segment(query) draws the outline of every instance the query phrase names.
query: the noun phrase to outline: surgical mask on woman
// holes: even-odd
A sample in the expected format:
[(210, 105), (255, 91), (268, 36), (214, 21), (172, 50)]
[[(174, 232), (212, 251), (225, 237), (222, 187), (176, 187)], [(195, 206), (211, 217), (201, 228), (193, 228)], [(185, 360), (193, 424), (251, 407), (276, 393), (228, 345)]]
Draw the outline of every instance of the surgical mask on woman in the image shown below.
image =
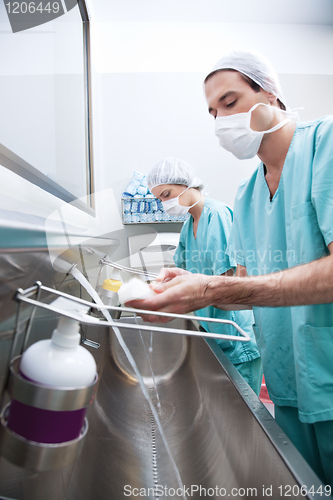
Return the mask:
[(283, 110), (279, 110), (287, 115), (288, 117), (270, 129), (265, 131), (256, 131), (251, 129), (250, 124), (252, 111), (260, 105), (271, 107), (264, 103), (257, 103), (247, 112), (227, 116), (217, 117), (215, 123), (215, 134), (219, 140), (220, 146), (230, 152), (239, 159), (249, 159), (254, 157), (258, 152), (264, 134), (273, 132), (281, 128), (291, 120), (291, 117), (298, 116), (295, 113)]
[(164, 211), (170, 215), (180, 216), (185, 214), (198, 203), (199, 203), (202, 197), (202, 194), (201, 197), (197, 202), (190, 206), (184, 206), (180, 205), (179, 201), (179, 197), (190, 188), (188, 187), (176, 197), (166, 201), (162, 202), (162, 204)]

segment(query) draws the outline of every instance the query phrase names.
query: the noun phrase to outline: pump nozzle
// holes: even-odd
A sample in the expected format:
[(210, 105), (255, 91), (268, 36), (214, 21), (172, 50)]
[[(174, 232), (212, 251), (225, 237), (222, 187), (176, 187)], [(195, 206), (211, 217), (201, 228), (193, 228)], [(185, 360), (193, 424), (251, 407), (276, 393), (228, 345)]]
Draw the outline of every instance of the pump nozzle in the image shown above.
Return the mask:
[(57, 328), (54, 331), (52, 335), (52, 342), (60, 347), (67, 348), (72, 348), (80, 344), (81, 337), (79, 332), (80, 328), (79, 322), (71, 318), (66, 317), (62, 316), (59, 319)]

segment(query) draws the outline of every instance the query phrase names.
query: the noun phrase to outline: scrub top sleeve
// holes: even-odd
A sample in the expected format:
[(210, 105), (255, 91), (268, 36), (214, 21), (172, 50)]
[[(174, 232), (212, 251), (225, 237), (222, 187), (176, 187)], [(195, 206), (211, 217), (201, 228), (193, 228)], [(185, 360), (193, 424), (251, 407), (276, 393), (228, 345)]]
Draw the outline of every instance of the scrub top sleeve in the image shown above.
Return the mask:
[(212, 256), (211, 267), (214, 275), (219, 275), (223, 274), (230, 269), (237, 267), (234, 259), (230, 258), (226, 253), (231, 226), (232, 224), (230, 212), (226, 210), (216, 212), (210, 217), (207, 234), (207, 255)]
[(237, 265), (246, 266), (241, 240), (238, 222), (237, 212), (234, 212), (234, 218), (229, 238), (228, 243), (227, 250), (226, 252), (229, 257), (235, 261)]
[(319, 226), (327, 247), (333, 240), (333, 117), (327, 117), (321, 124), (317, 131), (316, 144), (316, 148), (313, 161), (312, 180), (312, 203), (315, 209)]
[(174, 262), (176, 267), (178, 267), (186, 270), (186, 251), (184, 245), (180, 242), (177, 248), (173, 257)]

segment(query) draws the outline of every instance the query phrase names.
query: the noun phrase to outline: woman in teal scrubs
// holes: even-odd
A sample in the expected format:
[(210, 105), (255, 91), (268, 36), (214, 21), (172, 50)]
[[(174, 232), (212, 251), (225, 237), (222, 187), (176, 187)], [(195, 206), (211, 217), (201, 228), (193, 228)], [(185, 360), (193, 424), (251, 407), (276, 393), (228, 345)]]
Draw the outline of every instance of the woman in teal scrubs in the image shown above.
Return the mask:
[[(189, 212), (191, 215), (182, 227), (179, 244), (174, 256), (174, 262), (177, 267), (192, 273), (199, 273), (207, 275), (233, 275), (236, 264), (234, 259), (230, 259), (226, 254), (226, 250), (233, 217), (232, 210), (222, 202), (207, 197), (202, 194), (202, 185), (200, 180), (196, 178), (192, 167), (184, 161), (174, 158), (166, 158), (155, 166), (148, 175), (148, 185), (153, 194), (162, 201), (164, 209), (172, 215), (180, 215)], [(232, 320), (242, 327), (251, 338), (251, 342), (231, 341), (220, 339), (217, 343), (257, 395), (259, 395), (262, 379), (262, 369), (260, 356), (253, 333), (253, 315), (251, 311), (226, 311), (210, 306), (196, 311), (195, 315), (212, 318)], [(200, 322), (202, 331), (225, 334), (235, 335), (235, 330), (233, 326), (227, 324), (223, 325), (210, 322)]]

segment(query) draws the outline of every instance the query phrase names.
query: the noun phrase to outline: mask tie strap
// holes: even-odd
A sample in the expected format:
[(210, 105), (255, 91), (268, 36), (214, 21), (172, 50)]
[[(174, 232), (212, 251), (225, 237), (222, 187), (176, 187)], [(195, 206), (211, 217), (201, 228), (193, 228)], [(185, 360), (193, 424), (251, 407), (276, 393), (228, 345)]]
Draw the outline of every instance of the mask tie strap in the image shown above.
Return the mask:
[(203, 196), (202, 192), (201, 195), (201, 196), (199, 200), (189, 207), (186, 208), (191, 209), (192, 208), (200, 202)]
[[(203, 196), (202, 192), (201, 191), (201, 196), (199, 200), (192, 205), (187, 207), (183, 207), (185, 208), (189, 209), (188, 210), (192, 208), (200, 202)], [(183, 192), (179, 194), (177, 198), (178, 198), (178, 202), (180, 205), (179, 201), (179, 198), (183, 193), (189, 189), (190, 189), (190, 186), (186, 188)], [(182, 207), (184, 206), (182, 205), (181, 205)]]
[(184, 191), (179, 194), (176, 198), (178, 198), (178, 202), (179, 201), (179, 197), (189, 189), (191, 187), (188, 186)]
[(266, 131), (263, 132), (265, 133), (270, 133), (275, 131), (281, 128), (286, 124), (291, 121), (291, 117), (290, 119), (289, 117), (280, 122), (276, 125), (270, 129)]
[[(291, 117), (287, 117), (276, 125), (270, 129), (262, 132), (267, 133), (271, 133), (281, 128), (289, 122), (291, 121)], [(252, 113), (257, 107), (261, 105), (265, 106), (269, 106), (267, 104), (263, 103), (256, 103), (249, 111), (249, 113)], [(281, 111), (284, 113), (288, 113), (288, 111), (282, 110), (278, 110)]]

